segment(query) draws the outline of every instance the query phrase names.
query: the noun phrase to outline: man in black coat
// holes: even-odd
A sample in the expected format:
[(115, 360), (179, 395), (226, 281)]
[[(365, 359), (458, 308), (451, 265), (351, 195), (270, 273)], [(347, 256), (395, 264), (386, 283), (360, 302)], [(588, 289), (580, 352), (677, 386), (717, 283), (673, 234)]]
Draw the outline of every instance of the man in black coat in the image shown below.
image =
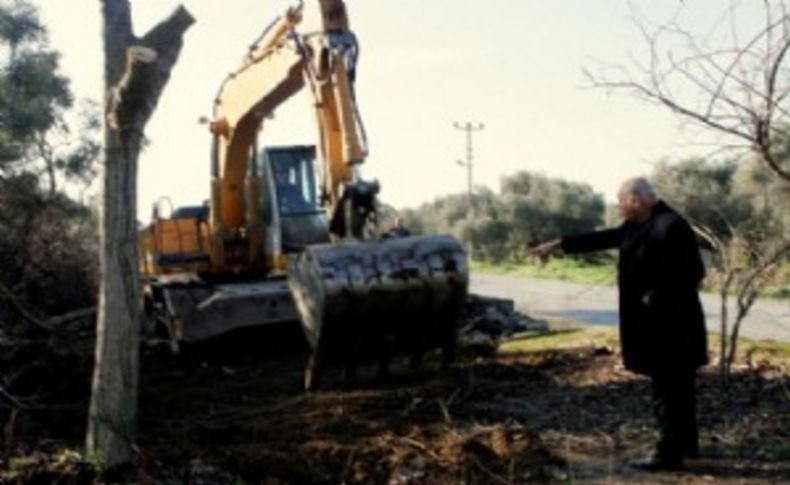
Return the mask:
[(682, 467), (684, 457), (695, 457), (699, 455), (695, 402), (695, 371), (707, 363), (707, 338), (703, 313), (698, 294), (698, 287), (704, 276), (704, 269), (693, 230), (683, 217), (657, 198), (651, 185), (643, 178), (632, 178), (623, 184), (619, 193), (619, 208), (624, 220), (620, 226), (587, 234), (567, 237), (546, 243), (533, 251), (544, 263), (553, 251), (560, 249), (567, 253), (589, 252), (614, 248), (619, 248), (618, 276), (620, 319), (619, 329), (624, 364), (627, 369), (651, 377), (654, 408), (661, 436), (655, 454), (649, 459), (633, 465), (646, 469), (676, 469)]

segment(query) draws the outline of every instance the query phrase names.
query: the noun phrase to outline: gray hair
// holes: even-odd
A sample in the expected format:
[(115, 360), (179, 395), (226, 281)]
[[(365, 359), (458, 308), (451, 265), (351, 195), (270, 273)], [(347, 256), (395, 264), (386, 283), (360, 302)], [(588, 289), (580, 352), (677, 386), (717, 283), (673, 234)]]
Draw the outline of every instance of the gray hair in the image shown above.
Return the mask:
[(658, 197), (654, 188), (646, 178), (642, 177), (633, 177), (623, 182), (619, 191), (620, 194), (630, 194), (635, 196), (649, 204), (657, 203)]

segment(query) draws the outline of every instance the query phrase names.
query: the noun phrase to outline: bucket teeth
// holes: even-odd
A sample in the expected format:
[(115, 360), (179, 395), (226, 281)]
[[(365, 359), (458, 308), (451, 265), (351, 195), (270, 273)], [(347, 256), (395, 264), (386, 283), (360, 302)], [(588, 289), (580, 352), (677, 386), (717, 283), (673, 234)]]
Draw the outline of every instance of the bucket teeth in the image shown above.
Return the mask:
[(457, 318), (466, 297), (469, 277), (466, 256), (459, 243), (450, 236), (429, 236), (312, 246), (290, 260), (288, 282), (305, 334), (314, 354), (308, 367), (311, 383), (321, 364), (338, 363), (355, 366), (357, 362), (403, 354), (417, 355), (437, 347), (450, 354), (455, 343)]

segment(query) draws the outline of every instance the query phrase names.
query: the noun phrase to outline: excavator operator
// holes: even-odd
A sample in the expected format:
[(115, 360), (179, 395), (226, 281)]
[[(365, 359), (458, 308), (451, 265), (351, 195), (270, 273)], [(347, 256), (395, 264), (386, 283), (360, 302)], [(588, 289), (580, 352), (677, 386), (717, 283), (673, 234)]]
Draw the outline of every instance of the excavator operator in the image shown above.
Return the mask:
[(305, 196), (304, 188), (300, 182), (299, 174), (295, 167), (287, 165), (276, 165), (272, 167), (281, 214), (286, 215), (294, 215), (314, 211), (316, 210), (315, 206), (309, 202)]

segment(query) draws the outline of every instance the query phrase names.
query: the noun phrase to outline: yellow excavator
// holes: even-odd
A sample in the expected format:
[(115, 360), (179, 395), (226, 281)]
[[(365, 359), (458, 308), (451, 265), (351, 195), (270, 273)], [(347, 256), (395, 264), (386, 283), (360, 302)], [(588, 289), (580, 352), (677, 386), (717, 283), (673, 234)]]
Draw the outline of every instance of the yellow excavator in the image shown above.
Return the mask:
[[(385, 238), (379, 233), (377, 215), (379, 184), (362, 178), (360, 168), (367, 156), (367, 144), (353, 89), (359, 50), (356, 37), (350, 29), (346, 6), (342, 0), (320, 0), (321, 30), (303, 35), (298, 29), (304, 13), (303, 3), (293, 7), (269, 26), (249, 50), (241, 66), (226, 78), (214, 103), (213, 118), (209, 124), (212, 139), (210, 200), (202, 205), (172, 209), (166, 218), (161, 204), (155, 204), (151, 223), (140, 231), (139, 240), (146, 312), (152, 323), (164, 329), (175, 351), (182, 343), (201, 341), (241, 327), (300, 321), (312, 351), (305, 375), (305, 388), (315, 387), (320, 369), (336, 362), (351, 370), (365, 359), (378, 358), (383, 366), (390, 356), (407, 353), (418, 359), (424, 351), (440, 347), (447, 363), (454, 350), (456, 322), (468, 289), (467, 259), (457, 240), (447, 236)], [(316, 110), (317, 146), (258, 147), (264, 123), (283, 102), (307, 88)]]

